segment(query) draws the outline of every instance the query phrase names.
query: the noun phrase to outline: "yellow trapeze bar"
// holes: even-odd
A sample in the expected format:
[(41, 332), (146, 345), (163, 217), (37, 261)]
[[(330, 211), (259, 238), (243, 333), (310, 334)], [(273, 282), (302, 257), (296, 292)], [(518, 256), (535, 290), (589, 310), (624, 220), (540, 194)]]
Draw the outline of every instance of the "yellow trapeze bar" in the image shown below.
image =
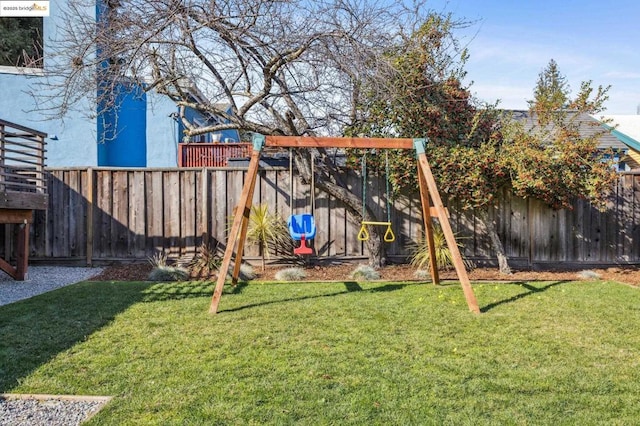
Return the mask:
[(368, 224), (369, 225), (376, 225), (387, 226), (387, 229), (385, 233), (383, 238), (385, 242), (391, 242), (395, 241), (395, 236), (391, 227), (391, 222), (364, 221), (362, 221), (361, 227), (357, 237), (359, 241), (367, 241), (370, 236), (366, 228)]

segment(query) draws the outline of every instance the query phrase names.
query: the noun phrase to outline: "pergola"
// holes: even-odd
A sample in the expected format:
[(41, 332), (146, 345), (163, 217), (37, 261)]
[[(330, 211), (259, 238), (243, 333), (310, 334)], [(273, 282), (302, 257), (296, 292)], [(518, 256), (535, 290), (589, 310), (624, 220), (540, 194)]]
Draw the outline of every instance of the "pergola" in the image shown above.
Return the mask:
[(418, 180), (425, 230), (429, 248), (431, 266), (430, 270), (432, 279), (435, 284), (439, 284), (439, 276), (436, 264), (432, 222), (433, 218), (437, 218), (441, 226), (448, 247), (451, 253), (454, 266), (470, 311), (476, 314), (480, 313), (477, 301), (469, 280), (465, 266), (448, 219), (447, 211), (442, 202), (425, 151), (425, 139), (391, 138), (355, 138), (333, 137), (270, 136), (255, 135), (253, 139), (253, 148), (245, 182), (230, 232), (210, 306), (209, 313), (217, 313), (226, 279), (232, 260), (234, 264), (231, 283), (236, 284), (239, 276), (253, 196), (257, 178), (261, 153), (265, 147), (309, 148), (345, 148), (368, 149), (414, 149), (418, 160)]

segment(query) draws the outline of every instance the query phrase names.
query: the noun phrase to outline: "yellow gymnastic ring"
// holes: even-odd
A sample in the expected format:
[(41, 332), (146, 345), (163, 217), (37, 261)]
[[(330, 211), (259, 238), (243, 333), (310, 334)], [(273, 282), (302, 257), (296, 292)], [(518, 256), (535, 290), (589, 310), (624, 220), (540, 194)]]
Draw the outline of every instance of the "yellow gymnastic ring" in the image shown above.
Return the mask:
[(387, 228), (386, 232), (384, 236), (384, 241), (387, 242), (394, 242), (395, 240), (395, 236), (392, 229), (390, 223)]
[(362, 223), (362, 225), (357, 237), (359, 241), (365, 241), (369, 240), (369, 234), (366, 228), (366, 224), (364, 223)]

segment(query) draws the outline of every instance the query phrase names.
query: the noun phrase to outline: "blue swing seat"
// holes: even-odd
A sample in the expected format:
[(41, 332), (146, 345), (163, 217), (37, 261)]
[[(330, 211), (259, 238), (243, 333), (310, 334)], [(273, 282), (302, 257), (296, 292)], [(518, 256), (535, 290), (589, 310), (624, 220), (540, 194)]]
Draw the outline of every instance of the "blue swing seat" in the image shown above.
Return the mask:
[(291, 215), (287, 221), (290, 234), (293, 240), (299, 241), (302, 240), (310, 240), (315, 238), (316, 230), (315, 221), (313, 215), (307, 213), (301, 214)]

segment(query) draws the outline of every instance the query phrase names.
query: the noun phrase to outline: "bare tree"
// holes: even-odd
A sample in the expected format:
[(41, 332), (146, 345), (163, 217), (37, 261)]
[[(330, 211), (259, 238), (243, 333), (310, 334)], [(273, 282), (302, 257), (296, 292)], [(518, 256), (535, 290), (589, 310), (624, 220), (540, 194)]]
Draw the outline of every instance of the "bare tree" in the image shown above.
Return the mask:
[[(42, 107), (59, 116), (65, 114), (79, 99), (94, 96), (97, 105), (107, 107), (113, 103), (114, 93), (124, 83), (140, 86), (167, 96), (177, 103), (187, 137), (232, 128), (269, 135), (337, 135), (356, 120), (356, 107), (362, 87), (384, 86), (384, 78), (393, 72), (393, 65), (387, 62), (385, 52), (422, 22), (430, 12), (417, 3), (408, 8), (404, 2), (355, 0), (108, 0), (98, 5), (97, 18), (91, 5), (83, 0), (70, 0), (65, 13), (66, 26), (58, 29), (55, 44), (56, 56), (50, 66), (47, 90), (38, 90)], [(315, 155), (320, 161), (316, 178), (317, 187), (345, 203), (353, 219), (360, 221), (363, 201), (348, 190), (327, 152), (320, 150)], [(224, 118), (219, 124), (201, 127), (185, 118), (187, 108)], [(380, 236), (373, 230), (368, 246), (371, 264), (378, 267), (385, 262)], [(302, 177), (309, 178), (311, 171), (309, 156), (296, 151), (294, 158)]]

